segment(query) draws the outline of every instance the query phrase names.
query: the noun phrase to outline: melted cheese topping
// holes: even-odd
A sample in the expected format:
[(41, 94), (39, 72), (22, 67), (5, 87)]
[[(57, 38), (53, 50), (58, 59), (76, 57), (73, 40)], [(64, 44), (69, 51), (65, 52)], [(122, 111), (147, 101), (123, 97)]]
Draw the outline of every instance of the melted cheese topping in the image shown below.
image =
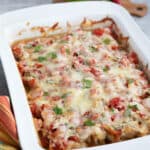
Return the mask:
[(103, 144), (107, 141), (113, 142), (144, 135), (149, 133), (149, 124), (150, 92), (148, 80), (142, 75), (143, 73), (134, 62), (137, 57), (131, 53), (119, 48), (119, 44), (110, 33), (111, 33), (111, 29), (107, 28), (88, 31), (84, 30), (79, 27), (74, 31), (67, 33), (50, 37), (43, 37), (27, 40), (20, 41), (12, 47), (13, 51), (18, 62), (18, 66), (24, 82), (29, 100), (29, 102), (33, 116), (38, 122), (38, 129), (37, 129), (43, 146), (52, 150), (72, 149), (73, 148), (86, 147), (92, 145)]

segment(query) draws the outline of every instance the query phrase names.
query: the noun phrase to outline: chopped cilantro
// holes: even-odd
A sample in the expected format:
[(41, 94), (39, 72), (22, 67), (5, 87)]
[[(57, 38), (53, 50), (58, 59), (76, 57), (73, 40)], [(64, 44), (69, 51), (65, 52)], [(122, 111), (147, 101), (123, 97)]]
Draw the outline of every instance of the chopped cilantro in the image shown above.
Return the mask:
[(60, 97), (63, 99), (67, 97), (70, 93), (65, 93)]
[(62, 108), (59, 107), (57, 106), (53, 108), (53, 112), (54, 111), (56, 115), (61, 115), (63, 113)]
[(93, 46), (89, 46), (89, 48), (91, 52), (95, 52), (99, 50)]
[(42, 62), (47, 60), (47, 58), (43, 56), (39, 56), (38, 59), (39, 62)]
[(39, 45), (35, 47), (34, 48), (34, 52), (38, 52), (43, 48), (41, 47), (43, 46)]
[(125, 117), (131, 116), (131, 111), (128, 107), (124, 113)]
[(61, 40), (58, 42), (63, 43), (67, 43), (69, 41), (65, 40)]
[(47, 57), (51, 57), (49, 58), (53, 59), (57, 58), (57, 54), (55, 52), (51, 52), (47, 54)]
[(127, 83), (130, 84), (131, 84), (135, 81), (133, 79), (129, 78), (128, 80), (127, 78)]
[(66, 51), (67, 54), (70, 54), (70, 49), (67, 48)]
[(44, 96), (48, 96), (50, 94), (48, 92), (44, 92)]
[(94, 126), (96, 124), (89, 119), (85, 121), (84, 124), (86, 126)]
[(103, 69), (103, 72), (108, 72), (109, 71), (109, 67), (107, 66), (106, 65)]
[(137, 105), (138, 104), (133, 104), (135, 105), (128, 105), (128, 108), (133, 110), (134, 111), (140, 110), (139, 109)]
[(115, 110), (114, 108), (113, 108), (111, 108), (111, 112), (113, 112), (114, 114)]
[(109, 45), (111, 41), (109, 38), (105, 38), (103, 41), (103, 42), (105, 45)]
[(87, 79), (83, 79), (82, 81), (83, 85), (83, 88), (91, 88), (92, 84), (92, 81)]

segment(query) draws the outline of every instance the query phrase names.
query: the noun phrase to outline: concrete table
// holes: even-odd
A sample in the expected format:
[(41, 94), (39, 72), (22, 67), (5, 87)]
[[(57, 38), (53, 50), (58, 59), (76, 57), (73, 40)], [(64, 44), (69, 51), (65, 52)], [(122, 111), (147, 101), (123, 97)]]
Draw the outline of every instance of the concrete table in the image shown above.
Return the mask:
[[(52, 0), (24, 0), (26, 1), (22, 0), (0, 0), (0, 13), (3, 13), (8, 11), (17, 9), (22, 8), (38, 5), (43, 4), (48, 4), (52, 2)], [(146, 16), (142, 18), (138, 18), (134, 17), (135, 21), (138, 23), (141, 28), (150, 39), (150, 10)], [(4, 73), (2, 68), (1, 61), (0, 64), (0, 95), (9, 95), (5, 79)], [(148, 5), (150, 9), (150, 1), (148, 0), (133, 0), (136, 2), (146, 2)]]

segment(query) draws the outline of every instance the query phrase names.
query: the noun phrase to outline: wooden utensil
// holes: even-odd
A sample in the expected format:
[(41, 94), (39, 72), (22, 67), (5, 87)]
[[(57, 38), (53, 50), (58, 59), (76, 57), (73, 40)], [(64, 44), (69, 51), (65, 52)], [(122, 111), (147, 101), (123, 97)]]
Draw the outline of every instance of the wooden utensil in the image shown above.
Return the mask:
[[(146, 15), (147, 13), (147, 11), (148, 9), (146, 4), (140, 4), (131, 2), (131, 0), (110, 0), (116, 3), (120, 4), (128, 10), (131, 14), (135, 16), (142, 17)], [(53, 2), (64, 2), (67, 0), (53, 0)]]
[(145, 16), (147, 14), (148, 8), (146, 4), (142, 4), (134, 3), (129, 0), (120, 0), (121, 5), (127, 9), (131, 14), (136, 16), (141, 17)]

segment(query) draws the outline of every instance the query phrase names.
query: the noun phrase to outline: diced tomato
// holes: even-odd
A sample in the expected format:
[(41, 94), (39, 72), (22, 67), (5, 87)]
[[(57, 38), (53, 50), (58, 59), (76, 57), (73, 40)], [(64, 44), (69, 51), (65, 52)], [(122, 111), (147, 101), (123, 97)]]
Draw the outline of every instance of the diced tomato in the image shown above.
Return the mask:
[(70, 136), (68, 139), (68, 140), (76, 142), (79, 142), (79, 138), (76, 136)]
[(60, 49), (60, 53), (63, 55), (65, 55), (66, 51), (65, 47), (63, 45)]
[(111, 117), (111, 121), (114, 121), (116, 119), (116, 115), (112, 115)]
[(47, 137), (40, 136), (40, 140), (42, 145), (44, 148), (48, 148), (49, 146), (49, 141)]
[(109, 101), (109, 105), (107, 105), (111, 108), (115, 108), (119, 110), (120, 111), (125, 109), (125, 107), (121, 104), (122, 100), (118, 97), (116, 97), (114, 98)]
[(118, 50), (120, 48), (116, 45), (112, 45), (111, 48), (113, 50)]
[(25, 68), (21, 63), (17, 63), (19, 64), (17, 65), (20, 73), (21, 75), (22, 76), (23, 76), (25, 72)]
[(37, 63), (35, 64), (36, 68), (40, 68), (43, 67), (43, 64)]
[(90, 90), (90, 95), (95, 95), (97, 90), (95, 89), (97, 88), (93, 88), (91, 89)]
[(93, 67), (91, 67), (90, 72), (95, 76), (99, 76), (100, 75), (100, 71), (96, 69)]
[(35, 103), (31, 104), (30, 103), (30, 108), (33, 116), (36, 118), (40, 118), (41, 114), (41, 111), (40, 110)]
[(99, 118), (99, 114), (97, 113), (92, 113), (91, 115), (91, 119), (94, 120), (98, 119)]
[(32, 46), (32, 47), (36, 47), (39, 43), (38, 41), (33, 41)]
[(95, 29), (91, 32), (95, 35), (98, 36), (102, 36), (104, 32), (104, 29), (98, 28), (96, 29)]
[(20, 59), (22, 56), (23, 55), (21, 49), (18, 47), (13, 47), (12, 49), (15, 57), (16, 59)]
[(66, 75), (62, 75), (62, 80), (61, 85), (64, 86), (70, 86), (71, 83), (70, 78), (70, 77)]
[(23, 79), (23, 81), (24, 85), (30, 88), (34, 88), (37, 87), (37, 84), (35, 79), (33, 78), (34, 79), (26, 80), (28, 79)]
[(139, 60), (137, 54), (135, 52), (131, 52), (128, 57), (129, 57), (129, 59), (132, 63), (137, 64), (139, 63)]
[(81, 64), (83, 64), (84, 61), (82, 57), (79, 56), (78, 58), (78, 62)]
[(50, 98), (54, 101), (57, 101), (61, 99), (60, 96), (53, 96)]
[(89, 60), (89, 65), (91, 66), (96, 64), (96, 60), (93, 58)]
[(48, 46), (52, 44), (53, 44), (53, 39), (52, 41), (51, 39), (46, 42), (46, 43)]
[(145, 118), (143, 117), (147, 116), (143, 113), (140, 112), (138, 113), (141, 118)]

